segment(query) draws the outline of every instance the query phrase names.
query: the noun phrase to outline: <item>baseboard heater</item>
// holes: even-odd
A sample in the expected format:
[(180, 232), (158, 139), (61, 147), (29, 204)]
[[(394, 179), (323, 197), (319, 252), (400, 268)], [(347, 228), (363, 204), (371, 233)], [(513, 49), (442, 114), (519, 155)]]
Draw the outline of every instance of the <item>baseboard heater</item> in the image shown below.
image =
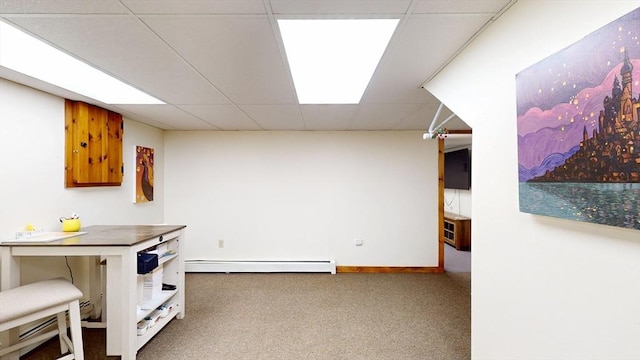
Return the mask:
[[(26, 326), (20, 328), (19, 341), (26, 341), (30, 339), (34, 339), (40, 336), (44, 336), (45, 338), (31, 345), (25, 347), (19, 350), (19, 356), (22, 356), (30, 352), (42, 344), (49, 339), (57, 335), (58, 334), (51, 331), (57, 330), (57, 319), (55, 315), (45, 319), (34, 322)], [(88, 318), (90, 313), (93, 309), (93, 305), (88, 301), (82, 301), (80, 304), (80, 311), (82, 319)], [(68, 312), (67, 310), (67, 326), (69, 325)], [(51, 335), (46, 333), (51, 332)]]
[(336, 274), (336, 269), (335, 260), (319, 260), (297, 261), (228, 261), (206, 260), (185, 260), (185, 272), (201, 272), (224, 273), (263, 273), (303, 272), (322, 273), (327, 273)]

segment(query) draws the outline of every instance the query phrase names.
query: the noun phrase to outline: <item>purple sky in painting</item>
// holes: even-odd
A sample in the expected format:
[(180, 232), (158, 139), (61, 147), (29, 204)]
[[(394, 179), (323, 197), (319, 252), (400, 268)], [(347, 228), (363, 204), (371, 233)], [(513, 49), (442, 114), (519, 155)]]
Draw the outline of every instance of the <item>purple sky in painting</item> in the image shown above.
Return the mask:
[(620, 68), (625, 55), (620, 49), (626, 49), (633, 64), (633, 97), (638, 99), (640, 88), (640, 9), (639, 8), (559, 52), (522, 71), (517, 75), (518, 143), (520, 166), (529, 169), (539, 165), (548, 156), (555, 153), (565, 153), (581, 141), (583, 129), (586, 124), (590, 136), (598, 126), (598, 116), (603, 107), (602, 102), (605, 96), (610, 95), (615, 75), (620, 80)]

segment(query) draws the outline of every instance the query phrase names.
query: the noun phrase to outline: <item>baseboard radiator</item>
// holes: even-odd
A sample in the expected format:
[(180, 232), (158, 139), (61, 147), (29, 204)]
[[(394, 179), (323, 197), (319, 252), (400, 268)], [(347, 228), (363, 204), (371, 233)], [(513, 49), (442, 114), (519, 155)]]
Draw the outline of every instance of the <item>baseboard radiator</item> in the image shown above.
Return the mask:
[(296, 272), (327, 273), (336, 274), (336, 267), (335, 260), (319, 260), (297, 261), (228, 261), (206, 260), (185, 260), (185, 272), (200, 272), (223, 273), (273, 273)]

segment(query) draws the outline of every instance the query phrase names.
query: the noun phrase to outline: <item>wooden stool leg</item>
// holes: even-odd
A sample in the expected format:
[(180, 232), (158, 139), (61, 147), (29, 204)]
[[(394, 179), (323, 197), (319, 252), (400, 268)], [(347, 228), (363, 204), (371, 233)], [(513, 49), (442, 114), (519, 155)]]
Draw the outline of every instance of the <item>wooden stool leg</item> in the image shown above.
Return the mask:
[(69, 349), (66, 342), (64, 341), (63, 334), (66, 334), (67, 328), (66, 320), (66, 316), (64, 312), (60, 312), (57, 314), (57, 318), (58, 332), (59, 332), (58, 336), (61, 350), (61, 354), (65, 354)]
[(81, 319), (80, 315), (79, 306), (79, 300), (74, 300), (76, 301), (71, 302), (69, 307), (70, 329), (71, 335), (71, 339), (73, 346), (73, 352), (75, 360), (84, 360), (83, 344), (82, 337)]

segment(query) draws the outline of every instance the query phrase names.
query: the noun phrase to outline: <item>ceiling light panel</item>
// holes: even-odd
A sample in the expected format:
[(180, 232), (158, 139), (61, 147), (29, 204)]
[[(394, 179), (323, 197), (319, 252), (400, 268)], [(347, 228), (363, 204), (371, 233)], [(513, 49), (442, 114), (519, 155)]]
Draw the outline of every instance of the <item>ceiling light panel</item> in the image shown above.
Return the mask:
[(12, 70), (79, 94), (99, 101), (105, 104), (163, 104), (165, 103), (85, 63), (5, 23), (0, 20), (0, 65)]
[(358, 104), (398, 24), (398, 19), (315, 19), (311, 20), (291, 19), (279, 19), (278, 23), (298, 98), (299, 104)]

